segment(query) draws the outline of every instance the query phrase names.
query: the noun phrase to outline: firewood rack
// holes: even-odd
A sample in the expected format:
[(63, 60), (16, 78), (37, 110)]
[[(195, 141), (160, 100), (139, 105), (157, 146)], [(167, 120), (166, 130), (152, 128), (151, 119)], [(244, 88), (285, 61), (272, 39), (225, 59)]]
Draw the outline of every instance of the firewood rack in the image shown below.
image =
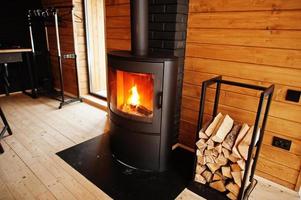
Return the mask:
[[(248, 84), (225, 80), (222, 79), (222, 76), (218, 76), (211, 79), (207, 80), (202, 83), (200, 104), (196, 134), (196, 143), (198, 139), (198, 133), (202, 128), (206, 97), (206, 92), (208, 87), (216, 84), (215, 91), (215, 96), (212, 114), (213, 118), (212, 117), (212, 121), (217, 114), (220, 95), (221, 85), (229, 85), (238, 87), (251, 89), (261, 91), (258, 106), (254, 125), (254, 129), (250, 145), (248, 149), (248, 154), (245, 166), (245, 171), (242, 180), (242, 182), (237, 199), (240, 200), (248, 199), (250, 194), (256, 186), (257, 181), (254, 176), (263, 138), (267, 120), (270, 107), (274, 90), (274, 86), (273, 84), (268, 87), (261, 86)], [(202, 185), (205, 186), (201, 189), (198, 187), (193, 187), (194, 191), (200, 194), (199, 192), (195, 190), (202, 190), (201, 194), (209, 190), (214, 190), (215, 193), (219, 193), (227, 199), (226, 195), (206, 185)], [(256, 143), (256, 134), (259, 127), (260, 121), (265, 99), (267, 99), (266, 103), (260, 131), (258, 139)], [(195, 145), (195, 157), (193, 171), (193, 179), (195, 175), (195, 171), (197, 163), (197, 159), (196, 152), (197, 148)], [(193, 180), (193, 185), (201, 185)], [(253, 157), (253, 163), (251, 162)], [(255, 152), (255, 155), (252, 153)], [(206, 187), (206, 189), (203, 188)]]

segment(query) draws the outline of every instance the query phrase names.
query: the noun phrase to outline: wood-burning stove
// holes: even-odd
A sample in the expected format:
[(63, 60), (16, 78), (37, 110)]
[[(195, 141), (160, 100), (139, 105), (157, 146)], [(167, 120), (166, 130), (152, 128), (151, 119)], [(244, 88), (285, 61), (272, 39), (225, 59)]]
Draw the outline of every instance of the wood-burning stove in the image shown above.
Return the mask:
[(157, 171), (165, 171), (168, 167), (168, 163), (172, 148), (171, 137), (174, 109), (174, 99), (176, 95), (177, 73), (178, 60), (175, 56), (154, 55), (148, 54), (148, 0), (131, 0), (131, 17), (132, 51), (115, 51), (108, 53), (108, 103), (110, 123), (111, 145), (112, 151), (116, 159), (132, 167), (144, 170)]

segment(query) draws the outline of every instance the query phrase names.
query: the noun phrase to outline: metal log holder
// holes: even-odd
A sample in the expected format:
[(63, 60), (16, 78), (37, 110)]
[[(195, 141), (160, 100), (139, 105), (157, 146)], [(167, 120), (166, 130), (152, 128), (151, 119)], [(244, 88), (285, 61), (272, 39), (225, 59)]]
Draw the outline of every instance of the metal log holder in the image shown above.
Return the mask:
[[(77, 96), (75, 97), (68, 96), (65, 94), (64, 85), (63, 70), (63, 66), (62, 59), (73, 59), (74, 61), (76, 73), (76, 80), (78, 83), (78, 72), (76, 58), (76, 53), (64, 54), (62, 56), (60, 44), (59, 25), (59, 19), (58, 15), (59, 9), (57, 8), (73, 8), (73, 6), (62, 6), (60, 7), (51, 8), (43, 9), (29, 10), (28, 12), (28, 16), (30, 36), (32, 49), (33, 53), (33, 59), (35, 64), (36, 57), (37, 55), (35, 50), (33, 33), (31, 24), (32, 22), (32, 18), (37, 18), (37, 19), (46, 21), (47, 20), (53, 20), (54, 22), (55, 31), (56, 35), (57, 57), (59, 69), (59, 76), (60, 90), (58, 91), (59, 95), (54, 97), (53, 98), (59, 101), (60, 101), (59, 109), (60, 109), (65, 105), (79, 101), (81, 102), (82, 100), (79, 95), (79, 87), (77, 87)], [(51, 65), (50, 54), (48, 35), (48, 28), (46, 24), (44, 22), (44, 27), (47, 46), (47, 57), (48, 57), (47, 61), (49, 65)]]
[[(217, 115), (219, 100), (220, 95), (221, 85), (230, 85), (245, 88), (262, 91), (260, 95), (254, 126), (254, 129), (250, 145), (248, 151), (248, 156), (246, 162), (244, 175), (242, 181), (242, 183), (237, 200), (247, 199), (253, 190), (257, 183), (258, 182), (254, 178), (257, 162), (261, 148), (262, 143), (267, 120), (271, 102), (274, 90), (274, 85), (271, 85), (268, 87), (259, 86), (236, 82), (224, 80), (222, 80), (222, 76), (217, 76), (202, 83), (201, 94), (200, 106), (199, 111), (198, 121), (196, 133), (196, 143), (198, 139), (198, 134), (202, 127), (203, 121), (205, 103), (206, 95), (206, 91), (209, 86), (216, 84), (214, 105), (212, 114), (213, 118)], [(256, 144), (256, 135), (259, 125), (263, 108), (264, 101), (267, 97), (267, 102), (265, 108), (258, 140)], [(193, 177), (194, 179), (197, 162), (196, 150), (197, 148), (195, 145), (195, 158), (193, 172)], [(255, 151), (255, 155), (251, 153)], [(253, 158), (253, 163), (251, 162)], [(248, 178), (248, 174), (250, 175)], [(215, 189), (209, 188), (213, 190)]]

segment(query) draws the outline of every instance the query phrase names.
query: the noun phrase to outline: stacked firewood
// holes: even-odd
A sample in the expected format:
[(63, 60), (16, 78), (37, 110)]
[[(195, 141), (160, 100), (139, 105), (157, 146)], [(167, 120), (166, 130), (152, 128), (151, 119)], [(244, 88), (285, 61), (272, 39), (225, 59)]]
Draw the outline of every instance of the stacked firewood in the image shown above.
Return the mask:
[[(252, 138), (254, 127), (249, 127), (249, 125), (236, 123), (230, 116), (219, 113), (205, 130), (202, 129), (199, 133), (199, 139), (196, 144), (197, 148), (196, 155), (197, 153), (197, 162), (195, 172), (195, 181), (204, 184), (209, 184), (209, 186), (217, 190), (226, 194), (229, 199), (237, 199), (242, 182), (242, 179), (244, 175), (245, 165), (248, 155), (248, 149)], [(259, 134), (259, 129), (257, 132), (257, 141)]]

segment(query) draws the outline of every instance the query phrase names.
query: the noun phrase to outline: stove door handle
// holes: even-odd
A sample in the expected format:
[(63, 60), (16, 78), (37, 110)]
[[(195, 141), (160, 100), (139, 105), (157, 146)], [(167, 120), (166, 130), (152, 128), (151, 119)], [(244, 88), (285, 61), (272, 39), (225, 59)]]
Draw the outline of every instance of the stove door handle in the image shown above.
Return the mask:
[(157, 96), (158, 96), (158, 107), (159, 109), (162, 108), (163, 100), (163, 92), (159, 92)]

